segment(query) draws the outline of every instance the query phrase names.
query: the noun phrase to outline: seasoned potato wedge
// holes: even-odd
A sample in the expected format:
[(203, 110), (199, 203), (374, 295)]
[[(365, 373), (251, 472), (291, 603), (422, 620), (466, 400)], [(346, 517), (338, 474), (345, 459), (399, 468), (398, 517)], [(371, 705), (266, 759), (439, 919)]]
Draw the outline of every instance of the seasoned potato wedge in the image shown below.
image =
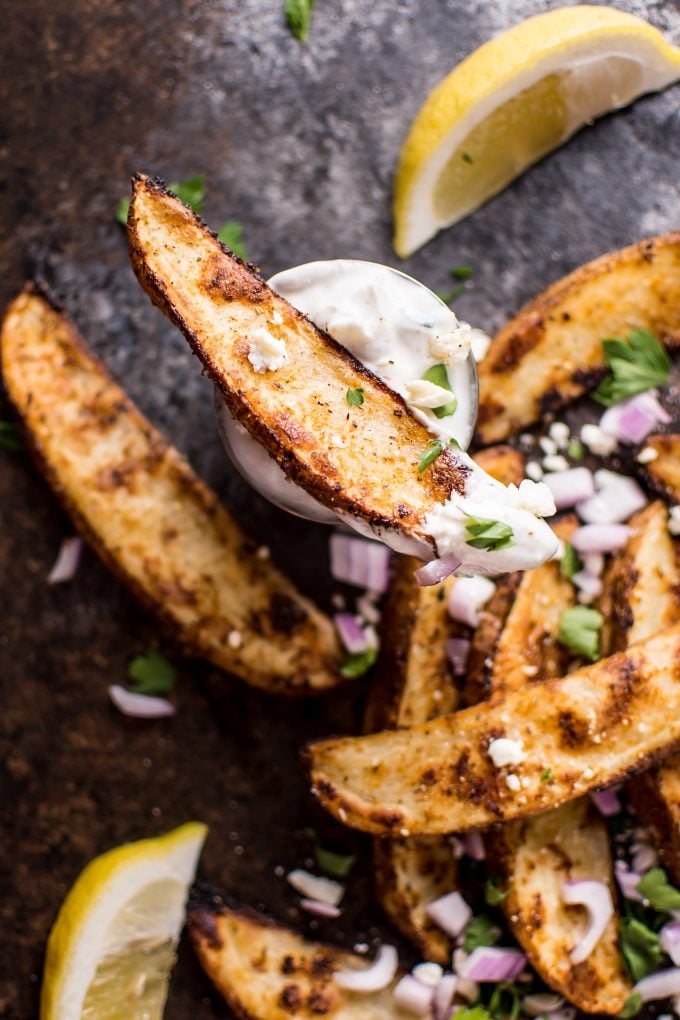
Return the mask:
[(488, 353), (479, 367), (480, 407), (477, 428), (478, 438), (483, 444), (502, 440), (586, 392), (600, 380), (605, 370), (601, 339), (624, 334), (635, 328), (648, 328), (672, 350), (680, 346), (680, 232), (648, 239), (599, 258), (559, 280), (522, 309), (495, 337)]
[(667, 758), (660, 767), (651, 769), (628, 784), (627, 791), (637, 814), (643, 823), (649, 826), (653, 841), (675, 885), (680, 885), (680, 753)]
[[(313, 791), (327, 809), (347, 825), (369, 832), (421, 835), (468, 830), (545, 811), (648, 766), (680, 744), (680, 625), (676, 625), (618, 654), (563, 677), (513, 692), (503, 702), (478, 706), (410, 728), (366, 736), (331, 739), (312, 743), (307, 750)], [(523, 742), (525, 760), (513, 768), (522, 785), (521, 792), (512, 791), (505, 782), (506, 770), (494, 768), (487, 749), (492, 740), (505, 735)], [(550, 767), (555, 780), (548, 784), (540, 776)]]
[(650, 486), (659, 495), (674, 505), (680, 504), (680, 434), (660, 434), (649, 437), (645, 443), (645, 447), (649, 446), (656, 451), (658, 457), (642, 468), (642, 473)]
[(341, 969), (364, 969), (368, 964), (367, 959), (319, 943), (307, 941), (289, 929), (253, 911), (225, 900), (219, 895), (198, 887), (191, 896), (186, 927), (205, 972), (236, 1015), (243, 1020), (311, 1020), (322, 1016), (338, 1020), (391, 1020), (407, 1016), (395, 1006), (391, 987), (380, 993), (361, 994), (344, 991), (333, 982), (333, 973)]
[[(90, 544), (146, 605), (172, 626), (173, 634), (192, 651), (251, 684), (279, 693), (296, 694), (326, 690), (338, 682), (339, 649), (332, 624), (269, 563), (258, 558), (248, 538), (174, 448), (154, 429), (90, 353), (72, 325), (39, 294), (27, 290), (8, 308), (0, 338), (3, 376), (8, 395), (20, 416), (41, 469)], [(241, 642), (229, 638), (236, 631)]]
[[(226, 250), (192, 212), (154, 180), (137, 177), (128, 222), (131, 259), (138, 278), (150, 297), (181, 329), (234, 415), (275, 459), (290, 478), (331, 509), (348, 513), (385, 532), (419, 541), (426, 555), (434, 543), (422, 528), (427, 512), (463, 487), (468, 470), (450, 446), (421, 474), (417, 467), (433, 436), (411, 413), (405, 402), (326, 334), (274, 292), (247, 265)], [(256, 373), (248, 359), (253, 332), (263, 328), (285, 342), (289, 360), (275, 371)], [(348, 407), (346, 390), (359, 387), (365, 392), (362, 407)]]

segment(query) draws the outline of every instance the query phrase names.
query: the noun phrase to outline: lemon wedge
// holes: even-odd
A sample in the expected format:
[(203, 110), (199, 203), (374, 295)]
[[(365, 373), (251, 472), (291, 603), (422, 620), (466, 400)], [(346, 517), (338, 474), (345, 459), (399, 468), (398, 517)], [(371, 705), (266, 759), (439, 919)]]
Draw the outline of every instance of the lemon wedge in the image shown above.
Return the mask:
[(394, 192), (395, 249), (402, 258), (412, 253), (442, 228), (454, 224), (501, 190), (528, 166), (543, 157), (592, 119), (629, 103), (644, 93), (659, 90), (680, 79), (680, 49), (669, 44), (658, 30), (636, 16), (608, 7), (584, 5), (556, 9), (529, 19), (489, 41), (463, 60), (430, 94), (413, 123), (400, 153)]
[(94, 859), (81, 873), (63, 903), (49, 937), (41, 999), (41, 1020), (161, 1020), (179, 934), (184, 921), (185, 903), (208, 828), (192, 821), (165, 835), (117, 847)]

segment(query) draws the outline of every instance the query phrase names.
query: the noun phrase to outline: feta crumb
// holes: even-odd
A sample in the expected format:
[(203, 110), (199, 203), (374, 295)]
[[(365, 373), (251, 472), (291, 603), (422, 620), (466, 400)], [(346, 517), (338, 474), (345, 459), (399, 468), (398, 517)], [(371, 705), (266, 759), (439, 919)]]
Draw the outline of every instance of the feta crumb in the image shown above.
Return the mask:
[(433, 336), (429, 341), (429, 348), (431, 356), (438, 362), (449, 366), (466, 360), (471, 350), (473, 329), (466, 323), (459, 323), (457, 327), (448, 332)]
[(657, 459), (658, 455), (658, 451), (650, 446), (645, 446), (639, 453), (636, 458), (637, 462), (641, 464), (647, 464)]
[(452, 401), (452, 392), (443, 387), (424, 379), (417, 379), (404, 384), (407, 403), (419, 409), (430, 410), (441, 407)]
[(524, 759), (525, 755), (521, 741), (508, 738), (497, 738), (488, 745), (487, 752), (494, 765), (498, 768), (510, 765), (515, 765), (521, 763)]
[(443, 974), (443, 968), (436, 963), (430, 962), (423, 962), (414, 967), (412, 973), (415, 978), (430, 987), (436, 987), (440, 980)]
[(542, 463), (545, 470), (553, 472), (559, 472), (568, 470), (569, 464), (565, 457), (559, 454), (545, 456)]
[(541, 437), (538, 442), (540, 447), (544, 454), (549, 456), (557, 454), (557, 445), (554, 440), (548, 437)]
[(677, 536), (680, 535), (680, 505), (677, 505), (670, 508), (669, 513), (668, 529), (671, 535)]
[(227, 639), (229, 646), (233, 649), (239, 649), (243, 644), (243, 638), (241, 634), (238, 630), (232, 630), (229, 634)]
[(565, 423), (560, 421), (556, 421), (549, 427), (549, 435), (556, 444), (558, 449), (566, 449), (570, 440), (570, 431), (569, 426)]
[(544, 473), (540, 464), (535, 461), (530, 461), (526, 464), (525, 471), (526, 476), (530, 479), (537, 482), (542, 479)]
[(521, 788), (521, 783), (519, 778), (516, 774), (512, 773), (506, 776), (506, 784), (509, 789), (514, 792), (518, 792)]
[(259, 373), (278, 370), (288, 359), (285, 342), (273, 336), (266, 328), (260, 327), (250, 335), (250, 343), (248, 355), (248, 359), (255, 371)]
[(524, 479), (518, 488), (513, 482), (507, 488), (507, 494), (508, 502), (521, 510), (525, 510), (539, 517), (545, 517), (552, 516), (556, 511), (554, 499), (551, 491), (545, 483)]
[(598, 426), (594, 424), (589, 423), (583, 425), (580, 432), (580, 438), (584, 445), (593, 453), (598, 456), (608, 456), (613, 453), (617, 446), (617, 440), (613, 437), (607, 434)]

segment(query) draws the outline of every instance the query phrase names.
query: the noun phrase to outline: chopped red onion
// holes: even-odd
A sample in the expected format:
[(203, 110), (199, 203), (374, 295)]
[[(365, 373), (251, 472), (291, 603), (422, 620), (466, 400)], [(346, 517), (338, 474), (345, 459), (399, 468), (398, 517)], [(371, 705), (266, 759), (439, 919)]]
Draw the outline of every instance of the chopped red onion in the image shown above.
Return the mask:
[(469, 831), (463, 835), (465, 849), (467, 856), (476, 861), (481, 861), (486, 859), (486, 853), (483, 838), (480, 832), (476, 831)]
[(633, 992), (641, 996), (643, 1002), (669, 998), (680, 993), (680, 968), (672, 968), (652, 974), (638, 982), (633, 988)]
[(545, 474), (543, 480), (550, 490), (553, 496), (557, 510), (566, 509), (595, 495), (595, 489), (592, 472), (583, 466), (562, 471)]
[(557, 1010), (561, 1008), (565, 1001), (563, 997), (552, 993), (539, 993), (526, 996), (522, 1001), (522, 1011), (527, 1015), (531, 1017), (538, 1017), (547, 1014), (552, 1014)]
[(603, 790), (592, 791), (589, 797), (603, 817), (611, 817), (616, 815), (621, 812), (622, 806), (615, 788), (611, 787)]
[(630, 528), (622, 524), (588, 524), (578, 528), (571, 536), (571, 544), (578, 554), (584, 556), (595, 554), (609, 553), (618, 549), (626, 543), (633, 532)]
[(668, 424), (672, 418), (661, 405), (654, 391), (648, 391), (636, 395), (630, 399), (616, 404), (605, 411), (599, 424), (602, 431), (620, 441), (631, 444), (638, 444), (661, 424)]
[(343, 885), (333, 880), (314, 875), (302, 869), (295, 869), (287, 875), (287, 880), (292, 887), (305, 898), (315, 900), (337, 907), (346, 891)]
[(453, 668), (453, 672), (455, 676), (464, 676), (466, 671), (468, 659), (471, 647), (471, 643), (469, 640), (460, 638), (451, 638), (446, 641), (446, 652)]
[(455, 891), (426, 905), (425, 910), (427, 915), (435, 924), (452, 937), (456, 937), (465, 927), (472, 916), (472, 911), (460, 893)]
[(440, 981), (435, 989), (432, 1004), (433, 1020), (450, 1020), (453, 1001), (456, 990), (457, 980), (456, 976), (452, 974), (445, 974)]
[(468, 957), (460, 967), (459, 972), (463, 978), (478, 982), (514, 981), (526, 964), (526, 956), (517, 950), (509, 948), (488, 946), (476, 948)]
[(390, 553), (388, 548), (380, 543), (362, 539), (340, 533), (333, 533), (330, 538), (331, 574), (337, 580), (359, 587), (382, 593), (386, 591), (389, 580), (389, 565)]
[(617, 882), (624, 898), (638, 902), (643, 902), (643, 898), (641, 894), (637, 892), (637, 886), (643, 876), (635, 871), (630, 870), (625, 862), (621, 860), (616, 860), (614, 867), (614, 871)]
[(421, 982), (411, 975), (405, 975), (398, 983), (394, 990), (394, 1000), (396, 1005), (407, 1012), (417, 1016), (429, 1016), (433, 998), (433, 988)]
[(581, 519), (590, 524), (616, 524), (627, 520), (632, 514), (646, 506), (648, 500), (634, 479), (611, 472), (598, 472), (598, 477), (603, 483), (594, 497), (577, 504), (576, 509)]
[(346, 650), (352, 654), (358, 654), (365, 651), (367, 647), (367, 642), (364, 630), (356, 617), (349, 613), (342, 612), (335, 615), (334, 620), (336, 627), (342, 643)]
[(328, 903), (313, 899), (303, 898), (300, 902), (300, 907), (308, 913), (328, 918), (338, 918), (342, 913), (341, 909)]
[(448, 611), (453, 619), (474, 628), (479, 624), (479, 613), (481, 609), (494, 593), (496, 586), (489, 578), (480, 576), (455, 578), (448, 596)]
[(661, 930), (660, 935), (660, 943), (661, 947), (668, 955), (675, 966), (680, 966), (680, 923), (676, 921), (667, 923)]
[(439, 559), (435, 559), (414, 571), (414, 576), (417, 582), (421, 586), (432, 586), (442, 582), (453, 573), (461, 565), (461, 561), (455, 557), (447, 557)]
[(588, 958), (601, 938), (615, 911), (610, 890), (604, 882), (593, 880), (564, 881), (561, 893), (563, 902), (570, 905), (579, 905), (584, 907), (588, 914), (588, 926), (580, 942), (571, 949), (570, 958), (573, 964), (580, 964)]
[(77, 572), (83, 547), (82, 539), (78, 537), (72, 537), (63, 539), (56, 559), (47, 577), (47, 584), (63, 583), (73, 579)]
[(111, 685), (108, 689), (109, 696), (114, 705), (125, 715), (134, 718), (144, 718), (151, 719), (169, 717), (175, 715), (176, 711), (175, 707), (165, 698), (134, 693), (119, 685)]
[(571, 579), (573, 584), (582, 592), (586, 595), (594, 598), (600, 595), (603, 589), (603, 583), (600, 577), (589, 573), (588, 571), (583, 570), (574, 574)]
[(376, 957), (372, 965), (365, 969), (340, 970), (334, 973), (333, 977), (335, 982), (339, 987), (352, 991), (370, 993), (383, 990), (393, 981), (397, 971), (398, 963), (398, 956), (396, 948), (391, 945), (382, 945), (379, 949)]
[(575, 1020), (577, 1012), (575, 1008), (565, 1006), (565, 1007), (556, 1010), (548, 1014), (549, 1020)]

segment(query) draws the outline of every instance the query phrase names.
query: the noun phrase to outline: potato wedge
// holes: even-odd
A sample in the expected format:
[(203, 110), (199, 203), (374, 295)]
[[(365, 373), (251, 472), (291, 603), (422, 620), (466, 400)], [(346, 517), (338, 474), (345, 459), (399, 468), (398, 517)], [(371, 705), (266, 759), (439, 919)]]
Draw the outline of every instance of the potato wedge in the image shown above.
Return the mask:
[[(0, 339), (3, 378), (9, 396), (22, 421), (39, 465), (84, 537), (148, 608), (170, 625), (174, 636), (193, 652), (251, 684), (277, 693), (300, 694), (326, 690), (338, 684), (339, 648), (331, 621), (307, 600), (268, 562), (258, 558), (252, 545), (209, 488), (200, 481), (177, 451), (154, 429), (90, 353), (72, 325), (41, 295), (28, 289), (13, 301), (5, 316)], [(237, 632), (240, 643), (229, 636)]]
[(606, 372), (600, 340), (643, 327), (649, 329), (672, 350), (680, 347), (680, 231), (642, 241), (588, 263), (555, 283), (526, 306), (495, 336), (489, 351), (479, 368), (480, 398), (477, 437), (482, 444), (500, 441), (538, 420), (544, 413), (556, 410), (595, 386)]
[[(618, 654), (563, 677), (513, 692), (501, 703), (484, 704), (411, 728), (365, 736), (324, 740), (311, 744), (306, 751), (313, 791), (327, 809), (347, 825), (367, 832), (421, 835), (468, 830), (545, 811), (648, 766), (680, 744), (680, 625), (676, 625)], [(523, 741), (525, 759), (513, 769), (523, 786), (519, 792), (509, 789), (505, 770), (494, 768), (487, 750), (491, 741), (504, 735)], [(555, 781), (549, 784), (540, 778), (549, 766)]]
[(652, 839), (664, 865), (668, 870), (676, 887), (680, 882), (680, 753), (666, 758), (660, 767), (651, 769), (633, 780), (626, 787), (636, 813), (642, 822), (650, 828)]
[(391, 1020), (407, 1016), (395, 1006), (391, 987), (380, 993), (361, 994), (344, 991), (333, 982), (333, 973), (341, 969), (364, 969), (368, 964), (367, 959), (320, 943), (307, 941), (291, 930), (199, 886), (193, 891), (188, 910), (187, 927), (192, 943), (205, 972), (236, 1015), (244, 1020), (313, 1020), (321, 1016), (339, 1020)]
[(680, 504), (680, 434), (660, 434), (651, 436), (645, 441), (645, 447), (649, 446), (657, 452), (657, 458), (644, 466), (641, 472), (652, 489), (669, 503), (675, 505)]

